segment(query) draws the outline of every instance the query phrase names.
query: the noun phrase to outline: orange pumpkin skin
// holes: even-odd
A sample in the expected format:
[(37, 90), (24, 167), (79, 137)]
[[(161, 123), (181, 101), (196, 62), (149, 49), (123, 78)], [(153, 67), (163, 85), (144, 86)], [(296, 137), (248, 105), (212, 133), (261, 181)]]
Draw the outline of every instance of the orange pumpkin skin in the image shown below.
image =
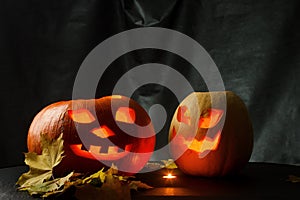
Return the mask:
[[(40, 133), (45, 134), (48, 139), (54, 140), (58, 138), (61, 133), (63, 134), (64, 146), (64, 157), (62, 161), (54, 170), (55, 175), (63, 175), (71, 171), (86, 173), (91, 173), (99, 170), (103, 167), (110, 166), (113, 162), (119, 169), (131, 167), (123, 173), (128, 175), (134, 174), (143, 168), (150, 158), (155, 146), (155, 133), (150, 118), (145, 110), (136, 101), (123, 96), (115, 95), (96, 99), (63, 101), (51, 104), (40, 111), (35, 117), (32, 122), (28, 132), (27, 145), (29, 152), (34, 152), (41, 154), (42, 151), (40, 137)], [(142, 130), (138, 128), (131, 128), (138, 137), (146, 133), (152, 136), (142, 138), (130, 136), (120, 129), (115, 120), (115, 115), (119, 108), (123, 112), (124, 108), (133, 112), (134, 121), (118, 121), (124, 125), (130, 127), (133, 123), (142, 127), (147, 127)], [(99, 138), (99, 126), (107, 128), (109, 134), (104, 137), (102, 131)], [(81, 137), (86, 138), (88, 145), (82, 145)], [(81, 116), (75, 113), (85, 113)], [(94, 151), (92, 155), (88, 150)], [(104, 152), (101, 152), (106, 144)]]
[[(175, 161), (178, 167), (185, 173), (190, 175), (210, 177), (231, 175), (242, 169), (249, 160), (252, 152), (253, 144), (253, 132), (251, 122), (245, 105), (241, 99), (232, 92), (227, 91), (225, 92), (200, 92), (192, 93), (181, 102), (174, 115), (171, 123), (169, 135), (169, 140), (171, 140), (170, 149), (171, 153), (177, 160)], [(215, 110), (210, 114), (222, 113), (222, 105), (221, 107), (222, 98), (226, 100), (227, 107), (224, 113), (215, 119), (205, 117), (205, 113), (209, 110)], [(183, 118), (178, 117), (183, 108), (190, 111), (189, 115), (185, 114)], [(205, 124), (206, 119), (213, 122), (210, 127)], [(187, 142), (190, 138), (192, 133), (194, 136), (192, 142)], [(210, 137), (205, 135), (210, 128)], [(200, 145), (204, 152), (198, 151)], [(214, 103), (214, 108), (212, 108), (211, 99)], [(190, 123), (186, 123), (184, 119), (188, 119)], [(193, 129), (190, 127), (196, 124)], [(182, 118), (181, 122), (177, 121)], [(209, 145), (204, 145), (205, 142)]]

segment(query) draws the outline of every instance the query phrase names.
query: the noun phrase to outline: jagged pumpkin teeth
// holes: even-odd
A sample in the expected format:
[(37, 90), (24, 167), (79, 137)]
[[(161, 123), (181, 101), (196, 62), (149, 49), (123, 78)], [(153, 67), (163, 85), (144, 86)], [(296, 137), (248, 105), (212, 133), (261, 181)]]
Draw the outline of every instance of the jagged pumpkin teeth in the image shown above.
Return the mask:
[(204, 152), (208, 150), (216, 150), (218, 146), (220, 141), (221, 131), (219, 131), (215, 136), (214, 138), (210, 138), (206, 136), (203, 140), (192, 139), (192, 141), (185, 140), (184, 145), (185, 143), (188, 147), (188, 148), (197, 152)]
[(238, 172), (248, 161), (251, 155), (253, 144), (253, 133), (252, 126), (247, 109), (243, 101), (235, 94), (229, 91), (222, 91), (220, 92), (194, 92), (187, 96), (179, 105), (174, 114), (169, 130), (170, 152), (178, 167), (186, 174), (201, 176), (223, 176)]
[[(57, 102), (50, 105), (41, 110), (34, 118), (28, 131), (27, 144), (29, 152), (35, 152), (39, 154), (42, 153), (40, 135), (41, 133), (45, 134), (49, 139), (54, 140), (63, 134), (65, 156), (62, 161), (55, 170), (58, 176), (73, 171), (82, 173), (99, 171), (102, 167), (109, 166), (113, 163), (122, 171), (134, 174), (143, 168), (150, 158), (155, 146), (155, 132), (150, 118), (146, 111), (135, 101), (127, 97), (118, 95), (104, 97), (97, 99), (83, 99)], [(120, 128), (121, 124), (125, 129)], [(142, 137), (148, 135), (150, 137)], [(116, 122), (123, 122), (117, 124)]]
[(106, 153), (110, 154), (114, 154), (118, 153), (119, 148), (116, 146), (109, 146), (108, 148), (108, 152)]
[(90, 145), (89, 152), (95, 153), (99, 153), (101, 150), (101, 146)]

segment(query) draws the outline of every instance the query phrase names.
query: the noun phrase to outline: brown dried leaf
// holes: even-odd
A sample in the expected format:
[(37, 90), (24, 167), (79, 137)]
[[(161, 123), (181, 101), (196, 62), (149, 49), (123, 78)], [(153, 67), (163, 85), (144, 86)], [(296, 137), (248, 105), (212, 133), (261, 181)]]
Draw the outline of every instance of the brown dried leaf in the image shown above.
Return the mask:
[(300, 177), (295, 176), (293, 175), (289, 175), (288, 181), (292, 182), (293, 183), (300, 183)]
[(20, 186), (18, 190), (25, 190), (30, 187), (42, 184), (46, 181), (50, 180), (53, 174), (53, 168), (58, 165), (61, 161), (63, 157), (63, 143), (62, 134), (55, 140), (50, 140), (46, 138), (42, 133), (41, 136), (41, 142), (43, 150), (41, 156), (33, 152), (25, 153), (25, 162), (30, 168), (28, 172), (21, 175), (18, 180), (16, 184)]

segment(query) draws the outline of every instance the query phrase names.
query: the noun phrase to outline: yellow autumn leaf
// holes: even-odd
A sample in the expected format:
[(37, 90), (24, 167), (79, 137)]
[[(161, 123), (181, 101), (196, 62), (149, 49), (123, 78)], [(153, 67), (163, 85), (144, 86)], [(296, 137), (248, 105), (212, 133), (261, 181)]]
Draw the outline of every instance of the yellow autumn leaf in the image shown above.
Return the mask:
[(164, 164), (160, 167), (164, 168), (169, 169), (176, 169), (177, 167), (177, 166), (174, 161), (173, 159), (170, 159), (166, 160), (162, 160), (160, 161)]
[(102, 169), (95, 173), (84, 179), (83, 179), (82, 183), (84, 184), (85, 183), (92, 183), (90, 182), (94, 179), (101, 179), (99, 180), (103, 183), (105, 179), (106, 175), (106, 173), (102, 171), (105, 169), (103, 167)]
[(53, 194), (59, 193), (65, 191), (66, 187), (64, 187), (65, 183), (72, 177), (73, 173), (72, 171), (71, 173), (64, 177), (46, 181), (42, 183), (38, 184), (33, 184), (29, 186), (21, 188), (21, 190), (25, 190), (29, 192), (30, 195), (40, 194), (44, 197), (46, 197)]
[(33, 152), (25, 153), (25, 162), (29, 167), (42, 170), (51, 170), (60, 163), (63, 157), (62, 155), (64, 151), (63, 150), (63, 143), (62, 134), (55, 140), (49, 140), (45, 135), (41, 134), (41, 141), (42, 153), (43, 154), (39, 155)]
[(147, 185), (147, 184), (140, 181), (131, 181), (129, 184), (130, 189), (138, 190), (139, 189), (151, 189), (154, 187)]
[(294, 175), (289, 175), (288, 181), (289, 181), (293, 183), (300, 183), (300, 177), (298, 177)]
[(28, 172), (21, 175), (18, 180), (16, 184), (20, 186), (18, 189), (21, 190), (27, 190), (23, 188), (25, 188), (32, 185), (41, 184), (46, 180), (49, 180), (52, 176), (52, 172), (50, 171), (43, 171), (32, 168), (28, 171)]
[(25, 162), (29, 167), (29, 171), (21, 175), (16, 184), (20, 186), (17, 190), (28, 191), (30, 195), (38, 195), (41, 197), (47, 197), (58, 194), (63, 193), (73, 185), (76, 189), (75, 197), (80, 200), (94, 199), (125, 200), (130, 200), (130, 189), (134, 189), (143, 188), (147, 189), (153, 188), (139, 181), (132, 181), (126, 176), (118, 176), (118, 168), (112, 164), (111, 168), (104, 172), (104, 168), (88, 177), (83, 179), (80, 178), (78, 174), (76, 175), (72, 172), (66, 176), (54, 179), (53, 174), (53, 170), (62, 160), (64, 151), (63, 150), (63, 143), (62, 134), (55, 140), (50, 140), (42, 134), (41, 137), (41, 142), (43, 151), (41, 155), (30, 152), (25, 154)]
[(26, 187), (38, 184), (42, 184), (44, 181), (48, 181), (53, 175), (53, 171), (54, 167), (58, 165), (61, 161), (63, 157), (63, 143), (62, 134), (55, 140), (50, 140), (44, 136), (46, 135), (41, 134), (42, 155), (39, 155), (33, 152), (25, 153), (25, 162), (30, 168), (28, 172), (21, 175), (18, 180), (16, 184), (20, 186), (20, 189), (24, 190)]

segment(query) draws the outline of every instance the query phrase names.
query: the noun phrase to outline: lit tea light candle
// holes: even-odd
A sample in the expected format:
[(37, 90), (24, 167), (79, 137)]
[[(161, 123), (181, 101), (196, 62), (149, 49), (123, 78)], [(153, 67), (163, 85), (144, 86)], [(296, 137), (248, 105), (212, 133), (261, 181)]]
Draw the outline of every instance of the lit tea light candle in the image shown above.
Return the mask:
[(170, 173), (167, 175), (163, 176), (163, 178), (168, 179), (173, 179), (177, 177), (175, 176)]

